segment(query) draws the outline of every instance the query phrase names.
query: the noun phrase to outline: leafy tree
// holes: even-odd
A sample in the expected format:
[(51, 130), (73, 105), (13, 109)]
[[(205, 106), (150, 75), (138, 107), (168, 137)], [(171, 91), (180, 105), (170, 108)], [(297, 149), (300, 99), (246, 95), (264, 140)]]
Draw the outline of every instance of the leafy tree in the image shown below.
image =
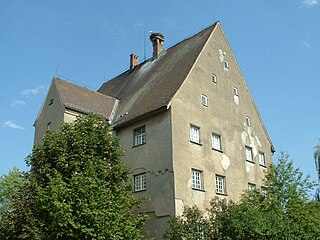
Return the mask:
[(20, 172), (16, 167), (7, 174), (8, 175), (3, 175), (0, 179), (0, 239), (37, 239), (34, 234), (36, 232), (35, 224), (35, 220), (31, 213), (32, 205), (32, 201), (33, 196), (30, 190), (30, 184), (28, 176), (28, 173)]
[(282, 153), (277, 164), (270, 167), (267, 172), (265, 182), (266, 193), (262, 193), (258, 190), (254, 191), (246, 191), (241, 197), (239, 202), (227, 202), (223, 199), (216, 198), (211, 201), (211, 205), (203, 215), (197, 207), (186, 208), (182, 216), (171, 219), (170, 226), (164, 238), (173, 240), (186, 239), (185, 232), (189, 230), (189, 235), (195, 237), (197, 233), (195, 226), (201, 224), (207, 228), (203, 233), (202, 238), (189, 238), (192, 239), (200, 239), (229, 240), (233, 239), (240, 240), (251, 239), (255, 240), (274, 239), (317, 239), (320, 235), (320, 207), (319, 203), (309, 201), (309, 194), (314, 185), (308, 177), (304, 178), (302, 173), (299, 169), (295, 169), (287, 154)]
[(315, 200), (318, 202), (320, 202), (320, 140), (317, 145), (315, 147), (314, 152), (314, 156), (316, 168), (317, 173), (318, 177), (318, 184), (315, 195)]
[[(145, 220), (145, 216), (132, 214), (132, 209), (140, 204), (142, 200), (134, 198), (132, 194), (132, 185), (129, 176), (130, 171), (121, 158), (123, 153), (119, 145), (119, 140), (112, 133), (105, 119), (99, 116), (91, 114), (87, 116), (79, 117), (73, 124), (64, 124), (59, 132), (50, 130), (43, 139), (43, 145), (35, 146), (32, 153), (26, 161), (30, 167), (30, 171), (27, 175), (28, 182), (19, 194), (21, 201), (14, 205), (13, 217), (15, 238), (10, 239), (65, 239), (69, 240), (78, 239), (141, 239), (141, 228)], [(20, 220), (16, 217), (27, 207), (28, 212), (23, 212)], [(25, 220), (29, 220), (29, 224), (25, 224)]]

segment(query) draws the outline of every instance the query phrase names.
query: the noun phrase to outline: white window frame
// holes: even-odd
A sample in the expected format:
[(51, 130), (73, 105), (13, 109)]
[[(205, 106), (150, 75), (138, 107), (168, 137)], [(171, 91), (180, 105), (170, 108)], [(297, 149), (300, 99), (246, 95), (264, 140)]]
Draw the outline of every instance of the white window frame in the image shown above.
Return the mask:
[(234, 96), (238, 96), (238, 88), (237, 87), (233, 87), (233, 92)]
[(262, 194), (265, 198), (267, 196), (268, 192), (267, 188), (263, 186), (262, 186), (260, 190), (261, 196)]
[(146, 143), (146, 130), (145, 126), (141, 126), (141, 127), (134, 129), (134, 146), (137, 146), (142, 145)]
[(200, 144), (201, 143), (200, 134), (200, 127), (198, 127), (194, 125), (191, 124), (190, 127), (190, 141), (196, 143)]
[(266, 162), (265, 153), (260, 151), (259, 152), (259, 164), (262, 166), (266, 166)]
[(248, 191), (252, 191), (256, 190), (256, 184), (250, 183), (248, 183)]
[(229, 62), (226, 60), (224, 60), (224, 69), (228, 70), (229, 68)]
[(192, 170), (192, 188), (195, 189), (199, 190), (203, 190), (203, 172), (199, 170), (193, 169)]
[(208, 97), (206, 95), (202, 94), (201, 97), (201, 104), (206, 107), (208, 106)]
[(216, 85), (217, 81), (217, 77), (213, 72), (212, 74), (212, 80)]
[(246, 116), (246, 126), (250, 127), (251, 125), (251, 118), (248, 116)]
[(142, 191), (146, 190), (146, 173), (142, 173), (140, 174), (134, 175), (134, 190), (135, 192)]
[(245, 146), (245, 157), (246, 161), (253, 162), (254, 162), (253, 159), (253, 152), (251, 147), (247, 146)]
[(215, 175), (215, 179), (216, 193), (218, 194), (222, 194), (226, 195), (226, 180), (225, 176), (217, 175)]
[(212, 134), (212, 149), (213, 149), (217, 150), (222, 151), (221, 144), (221, 135), (213, 133)]
[(52, 123), (50, 122), (48, 122), (46, 127), (46, 131), (52, 130), (51, 129), (52, 127)]

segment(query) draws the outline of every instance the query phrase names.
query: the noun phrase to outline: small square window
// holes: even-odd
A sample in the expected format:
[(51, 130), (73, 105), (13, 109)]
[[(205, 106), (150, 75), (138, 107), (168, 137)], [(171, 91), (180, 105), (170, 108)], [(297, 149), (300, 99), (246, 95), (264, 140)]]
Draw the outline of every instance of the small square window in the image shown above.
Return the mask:
[(190, 141), (196, 143), (200, 143), (200, 128), (193, 125), (190, 125)]
[(266, 166), (265, 154), (263, 152), (259, 152), (259, 164), (262, 166)]
[(249, 128), (251, 125), (251, 120), (249, 116), (246, 116), (246, 124)]
[(146, 131), (145, 126), (141, 126), (143, 127), (140, 127), (134, 130), (134, 146), (138, 146), (146, 143)]
[(250, 191), (254, 191), (256, 189), (256, 185), (251, 183), (248, 183), (248, 190)]
[(221, 136), (214, 133), (212, 133), (212, 148), (216, 150), (220, 150), (221, 152)]
[(260, 190), (262, 196), (263, 195), (265, 197), (266, 197), (268, 192), (266, 187), (264, 187), (262, 186)]
[(207, 96), (202, 94), (201, 97), (201, 102), (203, 106), (207, 107), (208, 105), (208, 100)]
[(229, 62), (226, 60), (224, 60), (224, 67), (225, 69), (229, 69)]
[(197, 170), (193, 169), (192, 170), (192, 188), (194, 189), (203, 190), (203, 184), (202, 175), (202, 171)]
[(224, 176), (216, 175), (215, 179), (216, 187), (216, 193), (221, 194), (226, 194), (226, 183), (225, 178)]
[(212, 74), (212, 81), (215, 83), (217, 83), (217, 77), (213, 72)]
[(140, 191), (146, 190), (146, 173), (141, 173), (143, 174), (135, 175), (134, 176), (134, 190), (135, 192)]
[(233, 87), (233, 92), (234, 96), (238, 96), (238, 89), (235, 87)]
[(245, 148), (245, 153), (246, 161), (254, 162), (253, 161), (253, 159), (252, 148), (247, 146)]

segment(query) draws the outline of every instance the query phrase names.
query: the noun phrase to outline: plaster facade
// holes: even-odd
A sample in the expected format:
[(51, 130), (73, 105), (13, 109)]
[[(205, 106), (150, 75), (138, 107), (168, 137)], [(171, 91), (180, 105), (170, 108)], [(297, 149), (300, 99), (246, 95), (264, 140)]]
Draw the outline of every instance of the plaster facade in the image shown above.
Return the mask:
[[(264, 172), (272, 161), (273, 146), (264, 126), (234, 55), (219, 23), (217, 23), (213, 29), (193, 64), (187, 73), (185, 78), (165, 108), (126, 122), (120, 118), (121, 126), (112, 121), (112, 117), (108, 119), (124, 150), (124, 160), (131, 169), (133, 183), (136, 176), (145, 174), (145, 188), (133, 191), (136, 196), (148, 196), (150, 200), (144, 203), (138, 211), (146, 212), (150, 218), (145, 225), (144, 232), (146, 237), (157, 239), (162, 239), (168, 224), (169, 217), (181, 214), (185, 206), (197, 205), (203, 210), (208, 207), (211, 199), (217, 196), (230, 200), (236, 201), (244, 190), (248, 189), (249, 184), (258, 188), (262, 187)], [(52, 85), (35, 123), (35, 144), (41, 144), (42, 138), (46, 131), (46, 123), (51, 122), (53, 128), (57, 128), (61, 123), (74, 121), (77, 115), (84, 113), (73, 109), (66, 108), (62, 102), (55, 86)], [(147, 83), (144, 88), (138, 88), (131, 99), (123, 101), (130, 102), (121, 110), (129, 115), (136, 112), (129, 110), (143, 95), (147, 95), (152, 85)], [(145, 142), (136, 146), (134, 136), (135, 130), (143, 127), (145, 132)], [(192, 141), (190, 126), (196, 127), (200, 133), (199, 142)], [(217, 192), (216, 176), (224, 180), (224, 192)], [(141, 65), (141, 71), (147, 66), (157, 65), (160, 61), (155, 58)], [(213, 148), (213, 135), (219, 138), (219, 149)], [(116, 99), (112, 114), (117, 115), (117, 104), (121, 104), (122, 99)], [(140, 76), (138, 71), (137, 78), (130, 79), (129, 85), (139, 81)], [(265, 163), (259, 165), (259, 154), (263, 154)], [(252, 159), (248, 161), (246, 149), (250, 149)], [(160, 60), (169, 53), (165, 51), (159, 54)], [(195, 187), (195, 176), (199, 181), (200, 187)], [(127, 75), (134, 74), (134, 66)], [(192, 42), (193, 47), (198, 43)], [(198, 175), (192, 175), (195, 171)]]
[(54, 84), (51, 84), (50, 88), (46, 97), (42, 105), (36, 120), (35, 121), (34, 125), (35, 129), (34, 144), (42, 144), (42, 139), (45, 134), (49, 129), (47, 128), (54, 129), (59, 129), (61, 123), (65, 122), (65, 108), (59, 99), (59, 95), (57, 90)]

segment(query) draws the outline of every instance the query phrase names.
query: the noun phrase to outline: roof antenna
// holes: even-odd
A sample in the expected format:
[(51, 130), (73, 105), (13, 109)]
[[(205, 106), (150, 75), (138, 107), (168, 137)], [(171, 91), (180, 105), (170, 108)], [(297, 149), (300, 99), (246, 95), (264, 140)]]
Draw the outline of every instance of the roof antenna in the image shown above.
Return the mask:
[(142, 60), (146, 60), (146, 30), (144, 30), (144, 59)]
[(55, 76), (58, 77), (59, 77), (58, 73), (59, 69), (59, 65), (58, 64), (56, 69)]

